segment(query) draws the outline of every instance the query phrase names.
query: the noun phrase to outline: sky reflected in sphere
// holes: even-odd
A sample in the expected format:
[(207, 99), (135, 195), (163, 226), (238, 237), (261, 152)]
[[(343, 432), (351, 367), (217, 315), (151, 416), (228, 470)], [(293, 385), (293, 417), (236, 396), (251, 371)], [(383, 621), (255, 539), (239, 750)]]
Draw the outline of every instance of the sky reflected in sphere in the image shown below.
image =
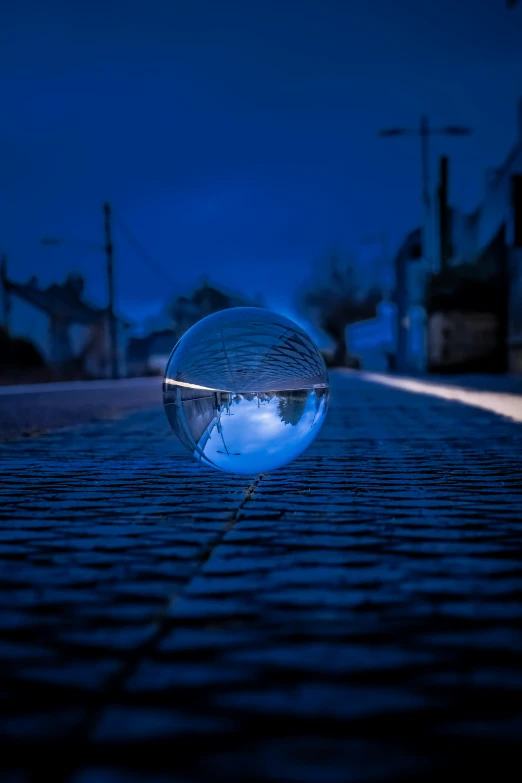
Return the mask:
[(261, 308), (233, 308), (208, 316), (189, 330), (177, 344), (169, 360), (163, 384), (165, 410), (173, 431), (196, 459), (209, 466), (228, 472), (247, 474), (266, 472), (282, 466), (300, 455), (316, 437), (326, 416), (328, 401), (328, 376), (323, 359), (310, 337), (289, 319)]

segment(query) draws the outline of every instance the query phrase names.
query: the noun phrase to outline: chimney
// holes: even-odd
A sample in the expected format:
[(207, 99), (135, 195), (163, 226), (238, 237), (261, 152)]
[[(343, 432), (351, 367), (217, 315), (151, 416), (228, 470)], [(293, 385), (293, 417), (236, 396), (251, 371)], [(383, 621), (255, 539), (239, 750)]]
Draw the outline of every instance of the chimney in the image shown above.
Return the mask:
[(451, 252), (450, 245), (450, 227), (448, 201), (448, 157), (443, 155), (440, 159), (440, 182), (438, 190), (439, 212), (439, 237), (440, 259), (440, 270), (442, 271), (446, 269)]

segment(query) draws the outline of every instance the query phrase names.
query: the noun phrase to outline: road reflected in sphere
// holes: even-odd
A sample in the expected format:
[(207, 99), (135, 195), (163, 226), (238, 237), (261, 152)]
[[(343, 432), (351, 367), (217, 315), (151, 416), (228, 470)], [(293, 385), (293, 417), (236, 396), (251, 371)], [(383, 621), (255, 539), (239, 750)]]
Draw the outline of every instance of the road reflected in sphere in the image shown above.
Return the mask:
[(243, 474), (266, 472), (282, 466), (300, 455), (315, 438), (325, 418), (328, 404), (328, 378), (323, 359), (313, 342), (303, 330), (288, 319), (260, 308), (234, 308), (211, 315), (192, 327), (177, 344), (169, 360), (163, 385), (165, 410), (173, 431), (196, 459), (209, 466), (225, 471)]

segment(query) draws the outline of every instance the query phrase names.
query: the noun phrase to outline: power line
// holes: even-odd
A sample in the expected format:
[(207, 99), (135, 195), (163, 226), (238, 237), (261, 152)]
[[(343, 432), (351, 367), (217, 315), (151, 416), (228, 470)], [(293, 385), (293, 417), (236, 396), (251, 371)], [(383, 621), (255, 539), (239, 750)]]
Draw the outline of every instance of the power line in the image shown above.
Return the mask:
[(119, 213), (113, 210), (113, 215), (117, 226), (120, 232), (124, 235), (128, 242), (146, 266), (169, 282), (175, 289), (178, 285), (165, 269), (154, 260), (142, 244), (128, 227)]

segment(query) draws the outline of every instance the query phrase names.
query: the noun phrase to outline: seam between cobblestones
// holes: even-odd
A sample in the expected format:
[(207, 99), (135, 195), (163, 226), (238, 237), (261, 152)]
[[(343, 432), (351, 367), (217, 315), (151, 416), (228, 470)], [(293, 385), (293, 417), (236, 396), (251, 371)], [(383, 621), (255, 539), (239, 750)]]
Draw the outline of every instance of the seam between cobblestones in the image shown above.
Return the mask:
[[(88, 742), (107, 703), (121, 692), (126, 682), (133, 674), (143, 659), (151, 651), (172, 631), (172, 624), (169, 620), (168, 615), (171, 608), (185, 593), (192, 581), (200, 572), (213, 553), (222, 543), (226, 536), (238, 523), (240, 514), (245, 505), (253, 498), (256, 490), (265, 474), (259, 474), (246, 490), (244, 497), (237, 507), (233, 517), (223, 529), (223, 533), (206, 548), (199, 560), (197, 565), (187, 580), (182, 590), (171, 600), (156, 621), (157, 629), (153, 636), (142, 645), (136, 648), (131, 656), (108, 682), (104, 692), (104, 703), (97, 704), (88, 710), (85, 717), (73, 730), (69, 736), (69, 741), (78, 742)], [(76, 765), (72, 768), (68, 768), (63, 775), (62, 781), (68, 781), (76, 769)], [(60, 783), (58, 776), (55, 783)]]

